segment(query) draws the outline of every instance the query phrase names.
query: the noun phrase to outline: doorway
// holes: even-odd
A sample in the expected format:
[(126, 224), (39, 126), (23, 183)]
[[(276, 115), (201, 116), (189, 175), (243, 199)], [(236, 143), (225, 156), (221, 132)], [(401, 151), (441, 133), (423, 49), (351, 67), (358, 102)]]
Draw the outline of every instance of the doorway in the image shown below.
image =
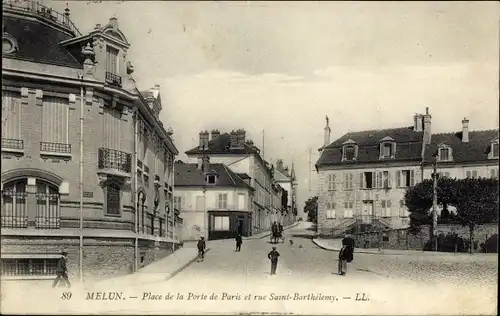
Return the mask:
[(244, 228), (244, 217), (242, 216), (238, 216), (238, 226), (237, 231), (239, 235), (243, 236)]
[(371, 224), (373, 220), (373, 212), (374, 208), (373, 204), (373, 200), (365, 200), (364, 202), (363, 200), (363, 205), (362, 222), (365, 224)]

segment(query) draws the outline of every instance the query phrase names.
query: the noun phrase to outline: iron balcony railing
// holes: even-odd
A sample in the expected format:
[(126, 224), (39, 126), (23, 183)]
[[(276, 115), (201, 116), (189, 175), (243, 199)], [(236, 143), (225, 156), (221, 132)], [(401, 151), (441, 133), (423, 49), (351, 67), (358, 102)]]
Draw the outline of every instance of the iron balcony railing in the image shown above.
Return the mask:
[(113, 85), (121, 87), (122, 83), (122, 81), (121, 77), (115, 74), (110, 72), (106, 72), (105, 78), (107, 82)]
[(71, 144), (59, 143), (45, 142), (41, 142), (40, 145), (40, 151), (44, 152), (48, 152), (63, 153), (70, 154), (71, 152)]
[(142, 169), (143, 165), (142, 161), (138, 160), (137, 161), (137, 167), (141, 169)]
[(144, 169), (143, 167), (144, 173), (149, 174), (149, 167), (145, 165), (144, 164)]
[(3, 0), (2, 5), (4, 10), (8, 9), (34, 13), (40, 18), (50, 21), (64, 27), (68, 29), (76, 36), (80, 36), (82, 35), (71, 20), (69, 19), (69, 15), (64, 14), (54, 11), (50, 8), (43, 5), (36, 1), (32, 1), (26, 0), (22, 1), (16, 0)]
[(160, 182), (160, 176), (157, 174), (155, 174), (155, 178), (153, 179), (157, 182)]
[(132, 158), (132, 154), (128, 153), (117, 150), (106, 148), (99, 148), (98, 161), (98, 165), (99, 169), (115, 169), (124, 172), (129, 173), (131, 172)]
[(24, 144), (23, 140), (13, 139), (2, 138), (1, 143), (1, 148), (16, 149), (23, 150), (24, 148)]

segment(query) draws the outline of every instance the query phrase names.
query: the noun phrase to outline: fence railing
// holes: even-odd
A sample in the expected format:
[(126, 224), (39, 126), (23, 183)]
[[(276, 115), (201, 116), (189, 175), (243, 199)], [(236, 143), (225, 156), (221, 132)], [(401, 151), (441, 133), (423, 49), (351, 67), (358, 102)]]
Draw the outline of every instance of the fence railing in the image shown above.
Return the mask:
[(106, 72), (105, 76), (106, 82), (110, 83), (110, 84), (121, 87), (122, 83), (122, 78), (119, 76), (115, 74), (110, 72)]
[(14, 139), (2, 138), (1, 141), (1, 148), (16, 149), (23, 150), (24, 148), (24, 144), (23, 140)]
[(131, 172), (132, 158), (132, 154), (128, 153), (117, 150), (106, 148), (99, 148), (98, 161), (98, 165), (99, 169), (115, 169), (124, 172), (129, 173)]
[(45, 142), (41, 142), (40, 145), (40, 151), (45, 152), (65, 153), (70, 154), (71, 152), (71, 144), (59, 143)]
[(80, 36), (82, 35), (71, 20), (69, 19), (69, 15), (58, 13), (60, 12), (55, 11), (50, 8), (43, 5), (36, 1), (30, 1), (26, 0), (22, 1), (16, 0), (2, 0), (2, 6), (4, 10), (8, 9), (34, 13), (40, 18), (50, 21), (64, 27), (68, 29), (76, 36)]

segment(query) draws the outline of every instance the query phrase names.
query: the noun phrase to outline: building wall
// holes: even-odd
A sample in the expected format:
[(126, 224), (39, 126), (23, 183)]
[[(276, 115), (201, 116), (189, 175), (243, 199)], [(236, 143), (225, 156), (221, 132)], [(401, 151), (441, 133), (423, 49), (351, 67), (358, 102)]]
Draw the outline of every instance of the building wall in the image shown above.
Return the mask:
[[(455, 178), (462, 179), (467, 177), (467, 173), (469, 170), (472, 174), (473, 171), (477, 172), (478, 177), (490, 178), (492, 169), (496, 171), (496, 175), (498, 176), (498, 159), (494, 160), (492, 160), (481, 162), (483, 163), (467, 164), (449, 164), (451, 163), (441, 164), (438, 161), (437, 168), (437, 172), (450, 177)], [(432, 166), (426, 166), (424, 170), (424, 179), (432, 179), (433, 168)]]
[[(405, 187), (396, 187), (396, 172), (403, 170), (411, 170), (414, 174), (414, 183), (420, 182), (421, 176), (421, 169), (419, 165), (382, 166), (362, 166), (357, 168), (347, 169), (323, 169), (318, 172), (318, 231), (324, 234), (330, 234), (334, 228), (341, 228), (353, 224), (356, 216), (361, 216), (363, 213), (363, 200), (373, 200), (373, 206), (374, 216), (381, 219), (386, 224), (393, 228), (401, 228), (406, 227), (409, 223), (407, 208), (403, 205), (401, 207), (400, 201), (404, 200)], [(376, 188), (370, 189), (360, 188), (361, 181), (360, 174), (366, 172), (379, 172), (388, 171), (391, 181), (391, 185), (389, 189), (382, 189)], [(327, 203), (335, 203), (335, 218), (327, 218)], [(330, 174), (335, 174), (335, 186), (334, 190), (329, 190), (327, 181)], [(345, 216), (345, 202), (352, 202), (352, 217)], [(346, 173), (352, 174), (352, 189), (346, 189)], [(391, 206), (388, 211), (384, 212), (382, 208), (382, 200), (387, 201), (391, 201)]]

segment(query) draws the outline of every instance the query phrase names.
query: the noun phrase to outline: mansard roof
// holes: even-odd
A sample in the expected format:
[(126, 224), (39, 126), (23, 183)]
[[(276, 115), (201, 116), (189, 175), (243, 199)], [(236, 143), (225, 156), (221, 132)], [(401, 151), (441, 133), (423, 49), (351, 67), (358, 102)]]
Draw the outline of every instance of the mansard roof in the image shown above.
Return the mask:
[[(175, 165), (175, 179), (174, 181), (175, 187), (201, 187), (206, 185), (205, 173), (201, 170), (196, 167), (198, 167), (196, 163), (180, 163)], [(218, 178), (215, 184), (209, 186), (222, 187), (227, 187), (244, 188), (252, 190), (254, 189), (249, 185), (228, 167), (223, 164), (217, 163), (213, 164), (209, 164), (209, 170), (218, 174)]]

